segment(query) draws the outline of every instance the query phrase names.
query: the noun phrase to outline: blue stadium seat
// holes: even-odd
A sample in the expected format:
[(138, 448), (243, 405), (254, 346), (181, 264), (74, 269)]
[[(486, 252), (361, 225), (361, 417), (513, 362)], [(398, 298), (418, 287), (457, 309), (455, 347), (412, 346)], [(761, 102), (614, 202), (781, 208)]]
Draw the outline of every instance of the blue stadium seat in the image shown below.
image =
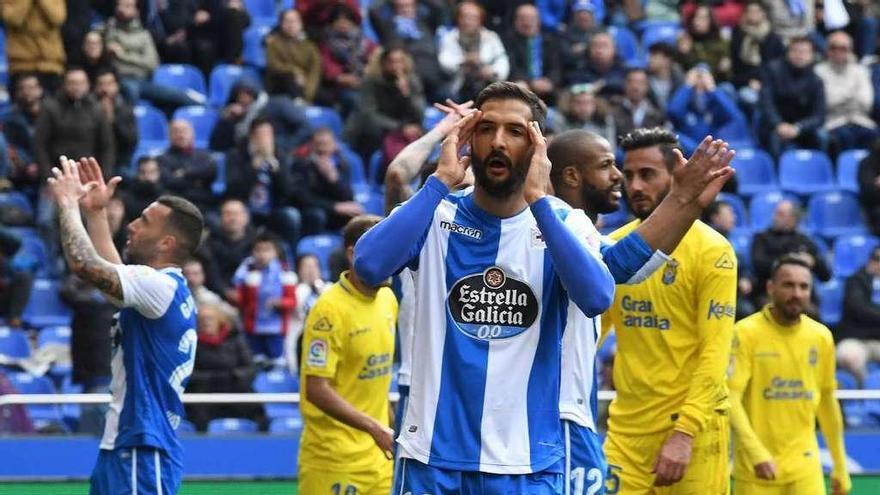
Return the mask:
[(719, 201), (723, 201), (730, 205), (733, 209), (736, 217), (736, 221), (735, 226), (738, 228), (743, 228), (748, 226), (747, 208), (742, 198), (734, 194), (726, 193), (719, 193), (716, 199)]
[[(864, 400), (864, 409), (870, 426), (880, 426), (880, 400), (874, 399), (872, 400)], [(869, 373), (864, 380), (864, 390), (880, 390), (880, 372), (875, 371)]]
[(833, 250), (834, 250), (832, 271), (836, 277), (846, 278), (853, 274), (863, 266), (867, 261), (871, 252), (876, 246), (880, 245), (880, 239), (872, 236), (860, 235), (846, 236), (835, 240)]
[[(845, 422), (847, 427), (856, 428), (866, 426), (871, 422), (865, 410), (864, 400), (848, 400), (846, 401), (841, 401), (841, 407), (843, 411)], [(856, 377), (848, 371), (838, 368), (836, 371), (837, 388), (845, 390), (858, 390), (859, 386)]]
[[(71, 431), (76, 431), (80, 420), (81, 412), (81, 406), (78, 404), (61, 404), (60, 407), (63, 420)], [(72, 383), (72, 376), (67, 376), (62, 381), (60, 388), (60, 392), (64, 394), (75, 394), (84, 393), (84, 389), (82, 385), (77, 383)]]
[(72, 317), (71, 311), (61, 300), (58, 294), (60, 282), (46, 279), (35, 279), (33, 285), (31, 296), (23, 314), (22, 318), (28, 325), (38, 328), (69, 325)]
[(209, 421), (207, 431), (208, 434), (217, 436), (226, 435), (247, 434), (256, 433), (258, 429), (256, 422), (248, 419), (234, 418), (220, 418)]
[(4, 326), (0, 328), (0, 354), (10, 358), (27, 358), (31, 355), (31, 351), (27, 336), (25, 332), (20, 330)]
[(784, 152), (779, 161), (779, 177), (780, 185), (783, 190), (802, 195), (808, 195), (835, 189), (832, 161), (824, 152), (816, 150), (799, 149)]
[(349, 181), (351, 185), (362, 184), (366, 184), (367, 180), (363, 160), (360, 155), (347, 146), (344, 142), (339, 142), (339, 151), (349, 166), (350, 170), (350, 174)]
[(255, 24), (264, 24), (269, 25), (274, 24), (277, 20), (275, 9), (275, 0), (245, 0), (244, 3), (246, 10)]
[(751, 199), (749, 205), (750, 220), (752, 230), (756, 232), (763, 231), (771, 225), (775, 209), (778, 203), (784, 199), (792, 201), (799, 206), (802, 204), (796, 196), (776, 191), (769, 191), (762, 193), (756, 193)]
[(681, 28), (676, 22), (663, 21), (655, 22), (647, 21), (640, 26), (642, 30), (641, 38), (642, 40), (641, 46), (646, 54), (653, 44), (662, 43), (669, 44), (676, 47), (677, 39)]
[(342, 137), (343, 124), (340, 115), (333, 109), (328, 107), (314, 106), (308, 106), (305, 110), (305, 114), (310, 127), (314, 130), (323, 127), (330, 128), (338, 139)]
[(384, 194), (380, 188), (366, 184), (352, 184), (355, 200), (363, 206), (366, 213), (384, 216)]
[(860, 163), (868, 154), (868, 150), (860, 149), (855, 149), (842, 152), (837, 159), (837, 182), (841, 189), (855, 193), (859, 193), (858, 176), (858, 171)]
[(736, 171), (736, 178), (738, 185), (738, 194), (749, 196), (761, 192), (775, 191), (779, 189), (773, 160), (766, 152), (756, 149), (747, 148), (738, 150), (732, 164)]
[(152, 81), (154, 84), (166, 86), (181, 90), (189, 89), (205, 96), (207, 95), (207, 85), (201, 71), (197, 68), (191, 65), (185, 64), (161, 64), (155, 70), (152, 77)]
[(54, 263), (50, 256), (49, 251), (44, 242), (35, 229), (28, 227), (11, 227), (7, 230), (20, 237), (22, 243), (13, 260), (13, 264), (23, 267), (32, 267), (36, 276), (49, 278), (52, 274), (52, 267)]
[(210, 136), (218, 118), (217, 112), (212, 109), (200, 106), (185, 106), (177, 109), (174, 113), (173, 120), (181, 119), (190, 122), (194, 130), (195, 136), (195, 147), (201, 149), (207, 149)]
[[(6, 374), (14, 387), (22, 394), (52, 394), (56, 393), (55, 387), (49, 379), (45, 377), (37, 377), (25, 372), (15, 372)], [(67, 426), (63, 419), (59, 406), (55, 404), (26, 405), (26, 407), (35, 429), (39, 430), (54, 425), (66, 431)]]
[(138, 147), (151, 147), (168, 148), (169, 135), (167, 120), (164, 114), (159, 110), (149, 105), (137, 105), (134, 109), (138, 131)]
[(247, 65), (261, 69), (266, 66), (266, 51), (264, 43), (265, 36), (273, 29), (267, 25), (256, 25), (247, 29), (243, 35), (243, 49), (242, 56), (244, 61)]
[(270, 423), (269, 432), (273, 434), (301, 434), (303, 427), (303, 420), (299, 417), (285, 417), (273, 419)]
[(734, 229), (729, 235), (729, 241), (734, 249), (740, 268), (750, 272), (751, 269), (751, 249), (753, 238), (753, 233), (747, 229)]
[(607, 30), (613, 37), (617, 53), (627, 65), (636, 66), (643, 65), (644, 60), (641, 54), (638, 40), (634, 33), (624, 26), (611, 26)]
[(814, 232), (827, 238), (837, 238), (841, 236), (863, 234), (867, 233), (862, 216), (859, 202), (853, 193), (845, 192), (827, 192), (814, 194), (809, 200), (806, 217), (806, 226)]
[(381, 149), (374, 152), (370, 157), (367, 171), (368, 183), (372, 185), (381, 185), (380, 179), (381, 167), (384, 155)]
[(218, 197), (222, 197), (226, 190), (227, 185), (226, 182), (226, 154), (221, 152), (211, 153), (216, 165), (216, 174), (215, 179), (211, 186), (213, 194)]
[(819, 310), (821, 319), (827, 326), (834, 326), (838, 324), (842, 315), (843, 295), (844, 285), (839, 279), (833, 278), (827, 282), (816, 284), (816, 290), (820, 305)]
[(444, 112), (432, 106), (429, 106), (425, 108), (422, 124), (423, 128), (427, 131), (431, 129), (437, 125), (445, 116)]
[(299, 242), (297, 246), (297, 256), (301, 256), (305, 254), (313, 254), (318, 258), (322, 269), (324, 280), (330, 280), (329, 258), (331, 253), (343, 245), (341, 236), (330, 234), (323, 234), (303, 237)]
[(219, 108), (225, 106), (229, 98), (231, 90), (240, 80), (244, 79), (258, 83), (260, 79), (258, 74), (251, 69), (235, 65), (221, 64), (213, 68), (209, 77), (209, 84), (208, 105)]
[(37, 347), (39, 348), (51, 343), (55, 343), (70, 346), (72, 332), (70, 326), (52, 326), (43, 328), (40, 331), (37, 338)]
[[(254, 391), (258, 393), (295, 393), (299, 391), (299, 387), (298, 380), (286, 371), (276, 370), (262, 372), (257, 375), (253, 383)], [(298, 415), (298, 409), (296, 405), (292, 403), (268, 403), (265, 406), (266, 416), (271, 419)]]
[(13, 191), (0, 192), (0, 209), (16, 207), (26, 213), (33, 221), (34, 211), (33, 207), (27, 196), (23, 193), (18, 191), (12, 190)]

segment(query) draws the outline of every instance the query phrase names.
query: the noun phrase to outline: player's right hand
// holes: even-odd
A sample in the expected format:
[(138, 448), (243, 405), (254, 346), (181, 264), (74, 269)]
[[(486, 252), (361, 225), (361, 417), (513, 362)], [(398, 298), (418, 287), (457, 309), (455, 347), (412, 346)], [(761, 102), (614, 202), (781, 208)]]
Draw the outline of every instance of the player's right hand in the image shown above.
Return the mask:
[(118, 176), (111, 178), (109, 182), (105, 182), (102, 170), (99, 164), (94, 157), (80, 158), (79, 163), (80, 178), (83, 184), (92, 183), (97, 185), (79, 200), (82, 208), (88, 212), (95, 212), (103, 210), (107, 205), (114, 195), (117, 186), (123, 179)]
[(754, 465), (755, 474), (758, 479), (770, 480), (774, 480), (776, 477), (776, 469), (775, 464), (772, 460), (760, 463)]
[(679, 163), (684, 165), (677, 168), (673, 174), (673, 184), (671, 193), (681, 198), (686, 203), (696, 202), (702, 208), (707, 207), (715, 198), (725, 183), (734, 175), (734, 171), (730, 164), (735, 154), (730, 148), (728, 143), (722, 140), (714, 140), (708, 135), (700, 144), (689, 159), (685, 160), (679, 151), (674, 150)]
[(652, 470), (655, 475), (654, 486), (668, 486), (678, 482), (682, 479), (691, 460), (693, 437), (679, 431), (675, 431), (663, 445)]
[(470, 156), (459, 157), (460, 150), (469, 142), (476, 125), (481, 117), (482, 113), (478, 110), (469, 114), (457, 122), (449, 134), (442, 143), (439, 161), (437, 169), (433, 175), (443, 182), (450, 190), (457, 185), (464, 179), (466, 171), (470, 163)]
[[(438, 110), (443, 111), (446, 115), (436, 124), (435, 128), (444, 138), (454, 128), (455, 124), (468, 114), (473, 112), (472, 107), (474, 103), (472, 100), (459, 104), (448, 98), (445, 104), (437, 103), (433, 105)], [(425, 130), (430, 131), (430, 129)]]
[(373, 429), (371, 435), (377, 445), (382, 451), (386, 458), (390, 460), (393, 459), (394, 443), (394, 430), (388, 427), (377, 423)]

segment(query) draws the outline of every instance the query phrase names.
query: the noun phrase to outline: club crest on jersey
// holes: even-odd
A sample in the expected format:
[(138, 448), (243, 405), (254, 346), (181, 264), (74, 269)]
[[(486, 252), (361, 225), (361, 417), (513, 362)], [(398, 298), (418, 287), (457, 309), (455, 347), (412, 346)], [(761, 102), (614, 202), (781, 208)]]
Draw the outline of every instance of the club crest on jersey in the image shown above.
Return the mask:
[(679, 264), (675, 259), (670, 259), (666, 264), (662, 277), (662, 282), (666, 285), (670, 285), (674, 283), (676, 279), (677, 273), (677, 269)]
[(529, 285), (506, 274), (502, 268), (493, 265), (483, 272), (466, 276), (458, 280), (449, 292), (447, 299), (448, 310), (460, 330), (470, 337), (482, 340), (506, 339), (520, 334), (532, 325), (537, 318), (539, 306), (537, 298)]
[(817, 350), (815, 346), (811, 346), (808, 357), (808, 362), (810, 366), (814, 366), (817, 364), (818, 358), (818, 354)]

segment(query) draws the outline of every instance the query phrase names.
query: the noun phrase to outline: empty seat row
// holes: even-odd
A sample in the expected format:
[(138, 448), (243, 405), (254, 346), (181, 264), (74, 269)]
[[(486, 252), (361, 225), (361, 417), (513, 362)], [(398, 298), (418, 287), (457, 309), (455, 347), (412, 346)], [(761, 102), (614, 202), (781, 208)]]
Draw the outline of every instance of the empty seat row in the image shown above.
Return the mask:
[(868, 155), (867, 150), (858, 149), (845, 151), (837, 157), (836, 175), (830, 158), (823, 152), (815, 150), (792, 150), (784, 153), (780, 158), (777, 171), (772, 158), (764, 151), (756, 149), (742, 149), (738, 151), (733, 163), (737, 173), (739, 193), (748, 196), (760, 193), (781, 190), (795, 194), (806, 195), (840, 189), (846, 191), (857, 193), (859, 188), (857, 179), (859, 163)]

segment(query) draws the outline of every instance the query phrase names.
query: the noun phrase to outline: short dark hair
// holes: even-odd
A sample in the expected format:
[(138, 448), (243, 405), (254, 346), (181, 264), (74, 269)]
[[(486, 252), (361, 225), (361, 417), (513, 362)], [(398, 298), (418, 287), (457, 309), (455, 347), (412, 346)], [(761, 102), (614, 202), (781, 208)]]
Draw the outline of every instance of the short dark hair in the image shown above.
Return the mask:
[(790, 254), (786, 254), (776, 259), (771, 266), (770, 279), (774, 279), (780, 268), (787, 265), (801, 266), (811, 272), (813, 270), (807, 262), (800, 258)]
[(83, 66), (79, 65), (71, 64), (64, 69), (63, 78), (65, 78), (69, 75), (74, 72), (84, 72), (88, 77), (88, 73)]
[(136, 168), (139, 169), (144, 164), (151, 161), (156, 162), (158, 163), (158, 159), (157, 156), (151, 155), (141, 155), (137, 160), (136, 164)]
[(796, 44), (801, 43), (805, 43), (809, 44), (811, 48), (816, 49), (814, 41), (810, 37), (803, 35), (799, 35), (793, 37), (789, 39), (788, 45), (786, 47), (786, 51), (792, 47)]
[(282, 242), (279, 236), (261, 227), (258, 231), (251, 246), (255, 246), (260, 243), (269, 243), (273, 245), (280, 259), (285, 256), (285, 252), (282, 246)]
[(494, 100), (499, 100), (512, 99), (521, 101), (527, 105), (531, 111), (531, 120), (537, 121), (543, 132), (547, 113), (547, 106), (535, 93), (512, 82), (502, 81), (498, 81), (490, 84), (481, 90), (475, 101), (475, 108), (480, 109), (487, 101)]
[(167, 218), (167, 225), (173, 231), (178, 242), (178, 249), (177, 256), (179, 261), (184, 261), (193, 256), (201, 241), (204, 224), (204, 219), (202, 213), (193, 203), (179, 196), (163, 195), (158, 198), (156, 202), (170, 208), (171, 212)]
[(727, 201), (721, 200), (715, 200), (705, 209), (702, 217), (704, 222), (709, 223), (712, 217), (716, 215), (720, 212), (721, 208), (725, 206), (732, 206)]
[(108, 75), (112, 75), (117, 82), (119, 81), (118, 75), (114, 68), (107, 66), (98, 69), (95, 74), (94, 79), (95, 83), (96, 81), (103, 76)]
[(564, 169), (570, 166), (574, 166), (580, 168), (584, 144), (590, 143), (602, 138), (598, 134), (582, 129), (572, 129), (555, 135), (548, 145), (547, 153), (551, 163), (551, 170), (550, 175), (554, 188), (558, 190), (559, 183)]
[(620, 147), (626, 152), (657, 146), (660, 148), (667, 168), (670, 172), (675, 168), (676, 160), (673, 150), (683, 151), (676, 135), (667, 129), (660, 127), (653, 128), (643, 128), (637, 129), (629, 133), (620, 140)]
[(343, 228), (343, 246), (346, 248), (354, 246), (363, 234), (367, 232), (371, 228), (382, 220), (380, 216), (368, 214), (362, 214), (351, 219)]
[(274, 127), (269, 119), (265, 117), (256, 117), (250, 124), (248, 130), (248, 135), (252, 136), (255, 131), (261, 126), (268, 125), (274, 129)]

